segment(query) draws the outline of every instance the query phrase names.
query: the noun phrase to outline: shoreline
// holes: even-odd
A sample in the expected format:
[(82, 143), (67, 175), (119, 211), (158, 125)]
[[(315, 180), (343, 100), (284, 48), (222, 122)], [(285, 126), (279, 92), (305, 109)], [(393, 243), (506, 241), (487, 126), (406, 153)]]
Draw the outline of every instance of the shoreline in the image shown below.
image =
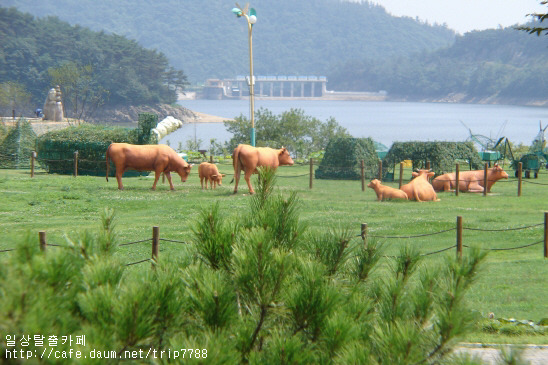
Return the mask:
[(189, 123), (222, 123), (225, 121), (234, 121), (234, 119), (232, 118), (225, 118), (200, 112), (194, 111), (191, 112), (195, 114), (194, 120), (196, 121)]

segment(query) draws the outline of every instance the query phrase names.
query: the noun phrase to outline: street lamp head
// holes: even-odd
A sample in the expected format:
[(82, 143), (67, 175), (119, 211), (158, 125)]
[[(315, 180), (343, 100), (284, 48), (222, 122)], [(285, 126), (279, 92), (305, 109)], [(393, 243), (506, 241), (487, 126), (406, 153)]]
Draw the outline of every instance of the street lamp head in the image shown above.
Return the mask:
[(251, 24), (255, 24), (257, 20), (256, 16), (255, 15), (251, 15), (250, 17), (249, 15), (249, 23)]
[(237, 17), (241, 17), (243, 14), (242, 10), (240, 8), (236, 8), (236, 7), (232, 9), (232, 11)]

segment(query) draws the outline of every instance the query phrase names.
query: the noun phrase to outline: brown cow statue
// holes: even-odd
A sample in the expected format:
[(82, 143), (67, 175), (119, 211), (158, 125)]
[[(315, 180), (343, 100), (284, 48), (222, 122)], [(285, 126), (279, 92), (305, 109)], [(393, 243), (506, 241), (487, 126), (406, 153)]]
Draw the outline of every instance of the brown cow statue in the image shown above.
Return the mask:
[(122, 177), (124, 172), (129, 169), (140, 171), (155, 171), (155, 177), (152, 190), (156, 190), (157, 181), (163, 171), (169, 182), (171, 190), (175, 190), (171, 178), (170, 172), (174, 171), (178, 173), (182, 182), (185, 182), (190, 172), (192, 165), (191, 166), (170, 147), (166, 145), (135, 145), (124, 143), (111, 143), (107, 149), (106, 154), (106, 178), (108, 182), (109, 168), (109, 157), (116, 167), (116, 177), (118, 184), (118, 189), (123, 190)]
[[(466, 192), (484, 192), (484, 170), (475, 170), (471, 171), (459, 172), (459, 191)], [(456, 173), (446, 173), (435, 178), (432, 183), (435, 191), (448, 191), (456, 188)], [(494, 167), (487, 169), (487, 192), (489, 192), (494, 184), (501, 179), (508, 179), (508, 174), (496, 163)]]
[(373, 189), (376, 193), (378, 202), (379, 201), (395, 199), (399, 199), (408, 200), (408, 196), (404, 191), (387, 186), (381, 184), (380, 180), (374, 178), (368, 185), (368, 187)]
[(248, 186), (250, 194), (254, 194), (254, 191), (250, 181), (250, 178), (252, 174), (257, 172), (257, 167), (261, 167), (263, 166), (275, 169), (281, 165), (293, 165), (294, 163), (287, 149), (283, 147), (280, 149), (274, 149), (266, 147), (254, 147), (249, 145), (241, 144), (235, 148), (232, 156), (233, 160), (234, 174), (235, 184), (234, 193), (238, 193), (237, 192), (241, 169), (244, 171), (244, 177)]
[(215, 164), (204, 162), (199, 165), (198, 169), (202, 190), (204, 189), (204, 179), (205, 181), (205, 188), (207, 191), (207, 185), (209, 181), (211, 189), (216, 188), (217, 184), (222, 187), (222, 178), (226, 176), (225, 174), (221, 174), (218, 170), (217, 166)]
[(428, 170), (423, 169), (412, 173), (414, 179), (407, 184), (403, 185), (401, 188), (407, 195), (410, 200), (415, 200), (420, 202), (425, 201), (439, 201), (432, 185), (430, 184), (429, 179), (435, 175), (435, 173)]

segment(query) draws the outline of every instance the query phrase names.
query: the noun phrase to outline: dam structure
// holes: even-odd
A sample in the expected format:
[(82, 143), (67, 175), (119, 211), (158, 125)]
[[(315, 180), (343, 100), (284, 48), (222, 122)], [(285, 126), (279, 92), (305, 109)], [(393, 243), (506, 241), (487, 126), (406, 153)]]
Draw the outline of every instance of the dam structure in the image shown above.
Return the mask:
[[(327, 79), (325, 76), (254, 76), (254, 84), (255, 98), (260, 99), (288, 99), (339, 100), (383, 100), (387, 97), (385, 92), (342, 92), (328, 91), (326, 87)], [(212, 100), (235, 99), (245, 99), (249, 98), (249, 76), (237, 76), (236, 78), (228, 79), (208, 79), (199, 98)]]
[[(280, 98), (321, 98), (326, 92), (327, 77), (323, 76), (254, 76), (255, 88), (255, 97)], [(240, 99), (249, 97), (249, 77), (243, 76), (237, 76), (236, 78), (230, 79), (208, 79), (204, 87), (203, 98), (208, 99)]]

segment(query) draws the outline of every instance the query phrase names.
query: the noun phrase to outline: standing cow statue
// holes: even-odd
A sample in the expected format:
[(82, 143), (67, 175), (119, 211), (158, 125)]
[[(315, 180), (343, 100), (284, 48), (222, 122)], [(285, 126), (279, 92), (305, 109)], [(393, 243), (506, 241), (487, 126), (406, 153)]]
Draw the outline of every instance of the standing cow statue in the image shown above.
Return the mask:
[(123, 190), (122, 177), (124, 172), (129, 169), (133, 169), (139, 171), (155, 171), (155, 177), (152, 190), (156, 190), (157, 181), (163, 171), (169, 182), (171, 190), (175, 190), (171, 178), (170, 172), (174, 171), (178, 173), (182, 182), (185, 182), (190, 172), (192, 165), (191, 166), (170, 147), (166, 145), (135, 145), (124, 143), (111, 143), (106, 152), (106, 179), (108, 183), (109, 167), (109, 157), (116, 167), (116, 177), (118, 184), (118, 189)]
[(415, 200), (420, 202), (425, 201), (439, 201), (436, 193), (433, 187), (429, 181), (436, 173), (429, 170), (422, 169), (417, 172), (413, 172), (412, 175), (414, 178), (409, 183), (402, 186), (401, 190), (405, 192), (410, 200)]
[[(459, 191), (466, 192), (484, 192), (484, 170), (475, 170), (471, 171), (459, 172)], [(448, 191), (456, 188), (456, 173), (446, 173), (435, 178), (432, 183), (435, 191)], [(496, 163), (494, 167), (487, 169), (487, 192), (491, 192), (490, 191), (495, 182), (501, 179), (508, 179), (508, 174)]]
[(280, 149), (274, 149), (266, 147), (255, 147), (244, 144), (240, 144), (235, 148), (232, 156), (233, 160), (234, 174), (235, 183), (234, 194), (237, 193), (240, 176), (240, 172), (244, 170), (244, 179), (246, 180), (250, 194), (255, 194), (251, 183), (250, 178), (252, 174), (257, 172), (257, 167), (269, 167), (275, 169), (281, 165), (293, 165), (294, 163), (287, 149), (283, 147)]
[(208, 181), (210, 184), (210, 188), (212, 189), (216, 188), (217, 185), (222, 186), (222, 178), (226, 176), (225, 174), (221, 174), (218, 170), (217, 166), (214, 164), (206, 162), (202, 162), (198, 167), (198, 171), (201, 184), (202, 190), (204, 189), (204, 179), (205, 181), (205, 189), (207, 190)]

